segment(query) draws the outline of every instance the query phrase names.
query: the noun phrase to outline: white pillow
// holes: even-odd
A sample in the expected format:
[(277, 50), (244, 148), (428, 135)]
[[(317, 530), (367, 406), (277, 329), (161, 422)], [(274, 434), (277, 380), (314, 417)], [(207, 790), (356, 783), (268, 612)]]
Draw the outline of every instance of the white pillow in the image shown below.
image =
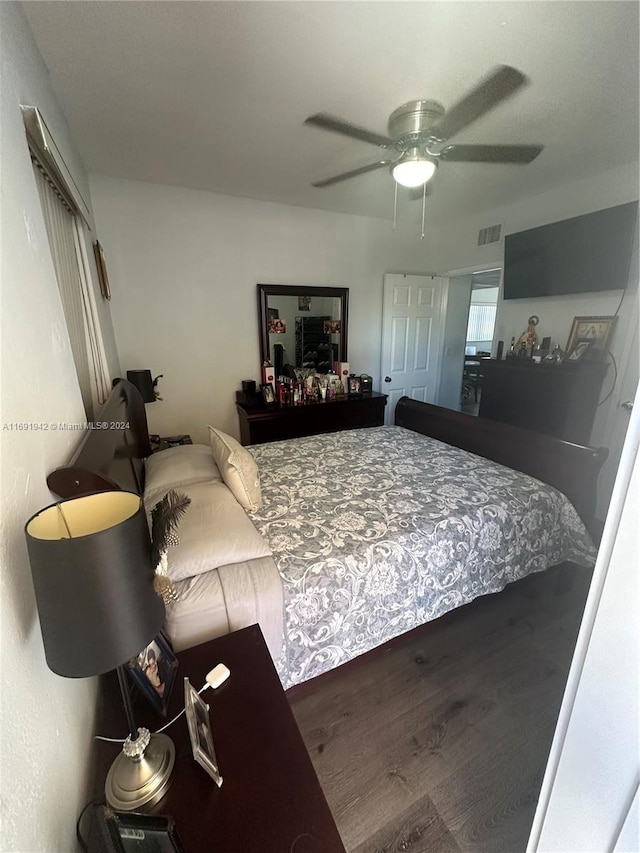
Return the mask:
[(209, 426), (211, 450), (215, 461), (222, 475), (224, 481), (242, 507), (251, 513), (261, 508), (262, 502), (258, 469), (253, 456), (232, 437), (215, 428)]
[(170, 489), (202, 482), (222, 482), (222, 476), (214, 460), (209, 446), (200, 444), (173, 447), (153, 454), (145, 462), (145, 504), (149, 508), (156, 504)]
[(236, 563), (271, 555), (271, 551), (266, 541), (257, 530), (229, 489), (221, 482), (209, 482), (190, 485), (179, 489), (179, 493), (189, 497), (191, 502), (178, 524), (176, 531), (180, 544), (169, 547), (167, 556), (168, 576), (175, 581), (199, 575), (223, 565)]

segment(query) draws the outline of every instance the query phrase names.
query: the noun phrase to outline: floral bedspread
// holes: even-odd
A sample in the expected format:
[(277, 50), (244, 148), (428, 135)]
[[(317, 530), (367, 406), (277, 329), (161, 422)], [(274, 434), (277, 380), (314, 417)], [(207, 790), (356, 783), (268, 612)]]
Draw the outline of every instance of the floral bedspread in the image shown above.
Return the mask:
[(483, 594), (500, 591), (508, 583), (566, 560), (589, 566), (595, 562), (595, 549), (573, 506), (560, 492), (526, 475), (400, 427), (391, 426), (346, 431), (249, 447), (260, 469), (263, 508), (250, 516), (258, 530), (267, 538), (285, 587), (285, 648), (276, 665), (285, 688), (318, 675)]

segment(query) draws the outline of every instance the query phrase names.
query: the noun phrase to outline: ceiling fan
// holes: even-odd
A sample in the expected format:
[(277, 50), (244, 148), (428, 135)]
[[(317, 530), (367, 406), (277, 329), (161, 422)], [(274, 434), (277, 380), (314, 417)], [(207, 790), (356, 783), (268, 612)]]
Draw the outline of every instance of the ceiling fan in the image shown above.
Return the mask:
[(401, 106), (392, 113), (388, 122), (389, 136), (384, 136), (352, 124), (327, 113), (318, 113), (308, 117), (304, 123), (365, 141), (394, 152), (393, 157), (378, 160), (365, 166), (313, 183), (313, 187), (325, 187), (380, 168), (389, 167), (396, 182), (406, 187), (426, 189), (425, 185), (433, 175), (440, 161), (528, 164), (544, 150), (542, 145), (486, 145), (482, 144), (444, 145), (445, 142), (526, 84), (529, 80), (517, 69), (502, 64), (493, 71), (446, 113), (441, 103), (430, 100), (411, 101)]

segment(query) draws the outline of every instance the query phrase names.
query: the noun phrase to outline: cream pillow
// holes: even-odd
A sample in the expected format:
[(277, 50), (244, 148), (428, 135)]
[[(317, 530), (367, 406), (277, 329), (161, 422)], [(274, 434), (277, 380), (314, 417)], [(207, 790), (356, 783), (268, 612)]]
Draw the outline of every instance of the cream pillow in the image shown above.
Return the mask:
[(253, 456), (232, 437), (219, 430), (209, 426), (210, 441), (213, 457), (220, 471), (224, 481), (242, 507), (251, 513), (261, 508), (262, 502), (258, 469)]
[(177, 527), (178, 544), (169, 547), (167, 557), (169, 578), (176, 581), (196, 576), (222, 566), (270, 556), (271, 552), (266, 541), (257, 530), (242, 507), (223, 482), (196, 483), (179, 489), (180, 493), (186, 495), (191, 502)]
[(172, 488), (180, 491), (180, 487), (202, 482), (222, 482), (222, 476), (213, 458), (210, 446), (198, 444), (173, 447), (151, 455), (145, 462), (145, 504), (152, 507)]

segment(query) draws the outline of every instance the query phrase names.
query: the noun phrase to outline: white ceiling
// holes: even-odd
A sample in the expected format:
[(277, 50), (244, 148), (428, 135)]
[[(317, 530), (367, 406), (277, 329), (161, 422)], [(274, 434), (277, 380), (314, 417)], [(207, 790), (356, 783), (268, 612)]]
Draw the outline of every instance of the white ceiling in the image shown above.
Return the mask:
[[(531, 2), (430, 2), (326, 2), (248, 2), (61, 2), (22, 4), (88, 172), (213, 191), (328, 210), (390, 218), (393, 212), (393, 181), (385, 168), (321, 190), (309, 183), (377, 160), (382, 149), (302, 124), (307, 115), (323, 110), (386, 135), (388, 115), (399, 105), (411, 99), (436, 99), (448, 109), (497, 64), (511, 64), (528, 75), (532, 83), (455, 137), (457, 143), (544, 143), (545, 151), (529, 166), (442, 163), (431, 184), (428, 208), (444, 218), (468, 214), (638, 159), (638, 2), (535, 0)], [(417, 204), (400, 198), (399, 216), (415, 215)]]

